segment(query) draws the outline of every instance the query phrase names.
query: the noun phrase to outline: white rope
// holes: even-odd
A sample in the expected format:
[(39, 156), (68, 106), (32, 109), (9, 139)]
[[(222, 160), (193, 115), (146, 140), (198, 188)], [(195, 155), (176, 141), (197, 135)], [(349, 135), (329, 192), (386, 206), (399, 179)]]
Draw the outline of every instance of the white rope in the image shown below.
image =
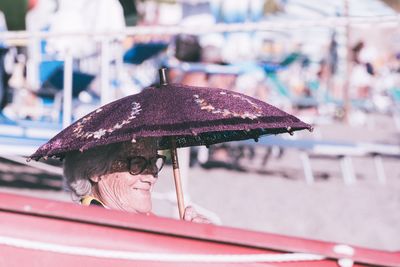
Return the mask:
[(85, 256), (101, 258), (126, 260), (143, 261), (172, 262), (197, 262), (220, 263), (240, 263), (263, 262), (281, 262), (304, 261), (313, 261), (322, 260), (325, 258), (319, 255), (298, 253), (276, 254), (245, 254), (241, 255), (237, 254), (182, 254), (157, 253), (135, 252), (112, 250), (73, 246), (63, 245), (52, 243), (36, 241), (0, 236), (0, 245), (12, 246), (13, 247), (65, 254), (80, 256)]
[(179, 34), (194, 34), (199, 35), (209, 33), (237, 32), (250, 31), (262, 31), (286, 29), (294, 29), (314, 27), (341, 27), (349, 24), (353, 26), (360, 25), (373, 25), (373, 27), (382, 26), (380, 27), (393, 26), (398, 26), (400, 23), (400, 15), (386, 15), (388, 16), (360, 17), (330, 17), (319, 19), (302, 19), (265, 21), (254, 23), (249, 23), (217, 24), (206, 26), (198, 27), (198, 25), (188, 26), (139, 26), (127, 27), (124, 31), (106, 32), (39, 32), (17, 31), (10, 31), (0, 32), (0, 40), (38, 38), (45, 39), (53, 37), (68, 36), (80, 37), (85, 36), (97, 37), (101, 38), (108, 37), (118, 37), (126, 35), (128, 36), (149, 34), (153, 35), (166, 34), (172, 35)]

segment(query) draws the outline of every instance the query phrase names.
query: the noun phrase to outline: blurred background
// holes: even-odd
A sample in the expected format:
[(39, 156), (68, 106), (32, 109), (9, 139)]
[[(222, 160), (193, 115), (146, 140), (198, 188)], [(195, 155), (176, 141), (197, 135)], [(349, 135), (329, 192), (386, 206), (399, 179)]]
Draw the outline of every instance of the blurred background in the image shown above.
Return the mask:
[[(314, 0), (162, 0), (158, 1), (136, 0), (0, 0), (0, 190), (71, 202), (70, 193), (63, 190), (61, 162), (53, 160), (45, 162), (26, 162), (26, 157), (66, 126), (103, 104), (140, 91), (146, 87), (158, 83), (158, 68), (167, 67), (170, 82), (200, 86), (224, 88), (243, 93), (274, 105), (314, 126), (314, 132), (300, 132), (295, 135), (264, 137), (258, 142), (232, 142), (221, 145), (180, 149), (185, 201), (217, 224), (279, 234), (343, 243), (386, 250), (400, 250), (400, 14), (400, 0), (342, 0), (325, 2)], [(160, 176), (154, 195), (154, 212), (161, 216), (178, 218), (171, 167), (167, 166)]]

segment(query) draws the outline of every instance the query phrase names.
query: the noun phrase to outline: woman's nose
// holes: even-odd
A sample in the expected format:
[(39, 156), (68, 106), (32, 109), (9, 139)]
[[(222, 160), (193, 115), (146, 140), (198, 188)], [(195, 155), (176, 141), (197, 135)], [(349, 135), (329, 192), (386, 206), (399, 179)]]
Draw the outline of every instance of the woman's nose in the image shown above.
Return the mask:
[(144, 182), (151, 183), (149, 184), (154, 185), (156, 183), (157, 179), (157, 175), (156, 175), (149, 173), (147, 173), (141, 177), (141, 181)]

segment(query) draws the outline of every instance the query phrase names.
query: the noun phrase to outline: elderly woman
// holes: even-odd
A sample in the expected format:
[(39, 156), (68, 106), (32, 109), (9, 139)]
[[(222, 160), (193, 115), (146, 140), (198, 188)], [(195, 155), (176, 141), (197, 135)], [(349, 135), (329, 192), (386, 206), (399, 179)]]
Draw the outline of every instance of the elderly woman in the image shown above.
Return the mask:
[[(152, 208), (151, 193), (159, 173), (165, 162), (165, 156), (157, 154), (157, 143), (155, 139), (147, 138), (145, 139), (140, 139), (135, 143), (128, 142), (112, 144), (91, 149), (83, 152), (75, 151), (66, 155), (64, 165), (64, 176), (67, 187), (72, 191), (76, 198), (83, 205), (98, 205), (106, 208), (149, 215)], [(205, 223), (210, 223), (206, 218), (199, 214), (190, 206), (185, 209), (184, 220)]]

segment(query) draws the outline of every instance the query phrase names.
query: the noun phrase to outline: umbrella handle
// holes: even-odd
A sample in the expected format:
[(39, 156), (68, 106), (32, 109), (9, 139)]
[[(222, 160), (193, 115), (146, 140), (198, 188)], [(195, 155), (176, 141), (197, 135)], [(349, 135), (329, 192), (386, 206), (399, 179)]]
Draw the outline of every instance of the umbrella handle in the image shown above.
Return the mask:
[(177, 200), (179, 212), (180, 219), (183, 219), (185, 207), (184, 205), (184, 201), (182, 187), (180, 172), (178, 158), (176, 145), (176, 141), (174, 137), (172, 137), (171, 140), (171, 150), (170, 148), (173, 168), (173, 170)]

